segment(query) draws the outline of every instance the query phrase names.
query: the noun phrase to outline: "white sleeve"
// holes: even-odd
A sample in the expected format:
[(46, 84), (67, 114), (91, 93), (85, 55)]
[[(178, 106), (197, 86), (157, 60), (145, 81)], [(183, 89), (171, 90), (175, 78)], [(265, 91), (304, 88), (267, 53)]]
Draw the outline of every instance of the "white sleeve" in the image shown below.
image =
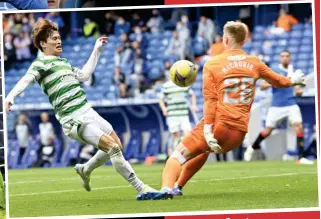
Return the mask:
[(99, 58), (101, 53), (102, 52), (95, 48), (94, 49), (86, 64), (85, 64), (81, 70), (77, 68), (73, 68), (76, 75), (76, 77), (80, 82), (84, 82), (88, 80), (90, 80), (89, 79), (93, 73), (98, 63)]
[(15, 104), (14, 103), (15, 98), (23, 92), (29, 85), (30, 84), (35, 80), (35, 76), (31, 74), (27, 74), (23, 76), (14, 87), (7, 96), (7, 102), (8, 100), (11, 104)]
[(195, 92), (191, 89), (193, 88), (189, 88), (188, 93), (189, 95), (193, 95), (194, 93)]

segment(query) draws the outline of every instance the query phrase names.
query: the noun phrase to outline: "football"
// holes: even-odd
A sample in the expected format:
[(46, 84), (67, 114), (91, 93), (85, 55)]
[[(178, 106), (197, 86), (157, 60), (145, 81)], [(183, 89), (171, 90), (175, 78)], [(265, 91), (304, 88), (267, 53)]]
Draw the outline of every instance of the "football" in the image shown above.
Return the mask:
[(173, 82), (178, 86), (182, 87), (186, 87), (190, 86), (195, 82), (197, 74), (197, 69), (195, 65), (191, 62), (187, 60), (179, 60), (172, 65), (170, 69), (170, 77)]

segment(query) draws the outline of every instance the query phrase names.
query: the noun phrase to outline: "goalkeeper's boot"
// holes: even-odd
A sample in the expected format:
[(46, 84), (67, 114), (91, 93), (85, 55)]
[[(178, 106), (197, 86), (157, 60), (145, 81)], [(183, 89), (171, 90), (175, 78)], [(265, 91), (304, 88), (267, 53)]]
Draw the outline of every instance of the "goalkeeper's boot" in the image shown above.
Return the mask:
[(90, 192), (91, 191), (90, 182), (90, 176), (86, 176), (86, 174), (84, 172), (84, 165), (82, 164), (76, 164), (74, 168), (79, 176), (80, 176), (82, 180), (82, 184), (86, 191)]
[(178, 185), (176, 185), (173, 190), (173, 195), (176, 196), (182, 196), (183, 195), (182, 191), (182, 187)]
[(137, 196), (136, 200), (163, 200), (172, 199), (173, 197), (173, 193), (171, 189), (168, 188), (164, 188), (160, 191), (152, 191), (141, 193), (140, 196)]

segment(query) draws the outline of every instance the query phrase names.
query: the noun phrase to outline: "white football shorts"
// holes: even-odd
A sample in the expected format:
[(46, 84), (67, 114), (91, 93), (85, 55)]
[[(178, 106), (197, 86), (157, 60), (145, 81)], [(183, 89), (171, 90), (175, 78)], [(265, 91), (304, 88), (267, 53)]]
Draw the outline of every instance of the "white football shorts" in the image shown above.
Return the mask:
[(269, 108), (266, 120), (266, 127), (274, 128), (281, 123), (284, 119), (288, 119), (288, 120), (291, 126), (292, 125), (296, 123), (302, 123), (302, 117), (300, 109), (298, 105), (291, 105), (293, 106), (279, 107), (271, 107)]
[(99, 115), (94, 109), (90, 108), (89, 110), (82, 114), (63, 124), (63, 131), (65, 135), (82, 143), (92, 145), (98, 149), (100, 138), (104, 135), (110, 135), (113, 131), (112, 125)]

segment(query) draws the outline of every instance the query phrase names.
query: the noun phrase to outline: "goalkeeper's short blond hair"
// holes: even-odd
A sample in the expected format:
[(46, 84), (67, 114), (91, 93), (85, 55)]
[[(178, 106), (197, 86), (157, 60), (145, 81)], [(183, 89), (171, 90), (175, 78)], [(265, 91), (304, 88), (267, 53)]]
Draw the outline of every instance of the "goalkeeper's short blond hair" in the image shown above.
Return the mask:
[(236, 43), (240, 44), (244, 42), (247, 38), (248, 33), (249, 31), (247, 25), (241, 22), (237, 22), (231, 21), (225, 24), (223, 30), (224, 28), (224, 33), (228, 35), (235, 40)]

